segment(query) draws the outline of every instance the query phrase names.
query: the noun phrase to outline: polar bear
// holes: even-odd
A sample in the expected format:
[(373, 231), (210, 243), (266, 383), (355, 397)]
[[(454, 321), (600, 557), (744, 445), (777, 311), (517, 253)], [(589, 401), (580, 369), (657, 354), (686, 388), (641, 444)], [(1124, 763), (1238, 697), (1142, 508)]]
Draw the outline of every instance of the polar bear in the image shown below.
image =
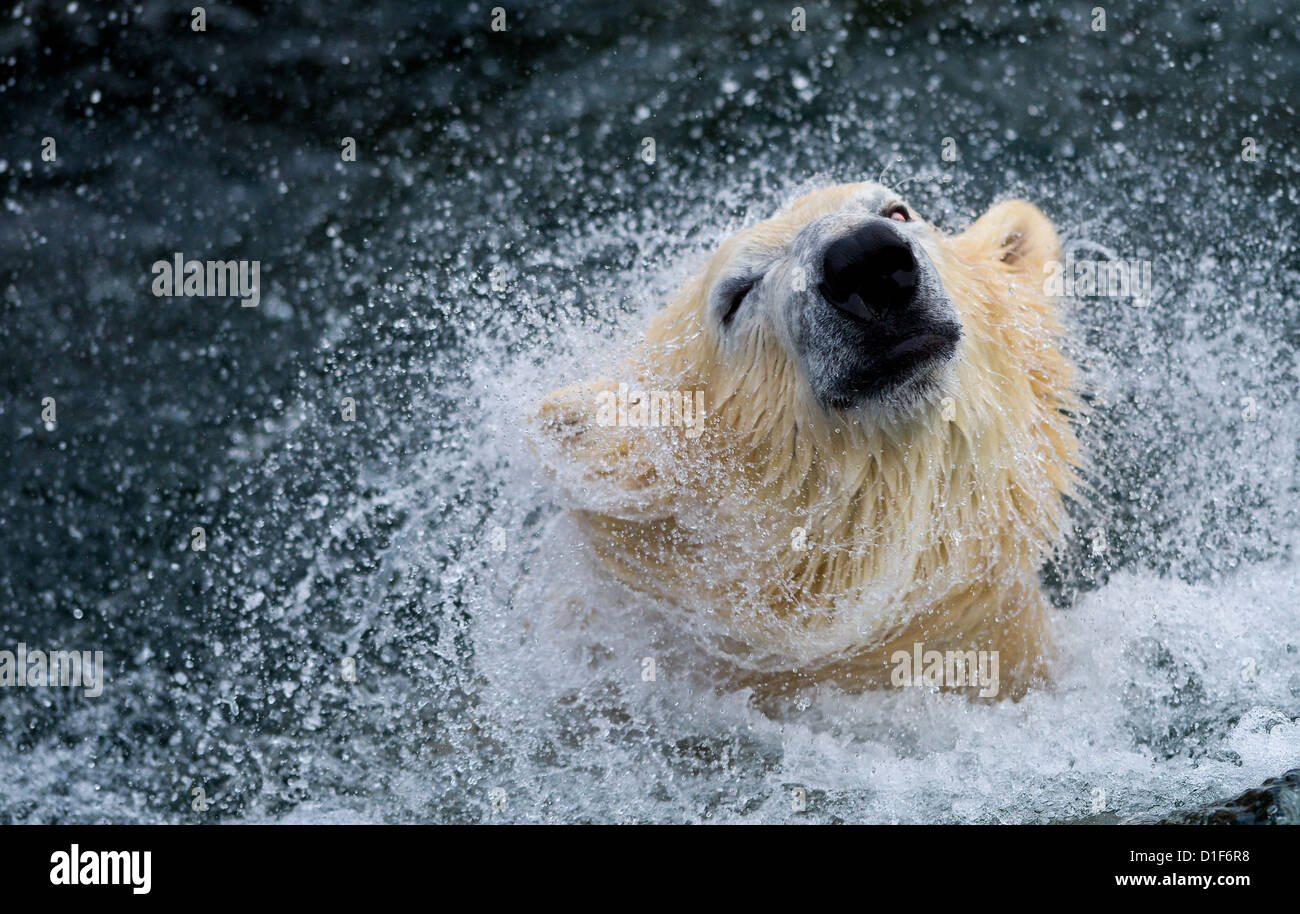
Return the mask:
[[(1053, 640), (1037, 573), (1067, 528), (1066, 498), (1079, 497), (1082, 455), (1072, 424), (1080, 412), (1076, 369), (1063, 351), (1064, 328), (1041, 277), (1059, 257), (1059, 239), (1050, 221), (1032, 204), (1015, 200), (995, 205), (959, 235), (942, 235), (890, 188), (857, 182), (808, 192), (776, 216), (733, 235), (652, 321), (611, 377), (570, 384), (547, 396), (536, 413), (535, 442), (543, 460), (558, 476), (570, 511), (600, 565), (623, 583), (679, 609), (721, 658), (729, 682), (775, 696), (824, 680), (852, 689), (900, 685), (900, 665), (924, 657), (996, 657), (1005, 683), (999, 694), (1019, 696), (1049, 671)], [(914, 679), (953, 688), (982, 683), (926, 679), (917, 668)]]

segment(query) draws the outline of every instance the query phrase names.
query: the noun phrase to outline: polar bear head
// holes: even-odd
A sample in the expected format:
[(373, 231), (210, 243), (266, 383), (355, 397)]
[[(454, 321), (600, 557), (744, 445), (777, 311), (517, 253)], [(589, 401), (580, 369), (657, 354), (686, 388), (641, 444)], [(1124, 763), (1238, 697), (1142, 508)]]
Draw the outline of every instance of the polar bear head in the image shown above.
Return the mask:
[[(1015, 360), (1019, 342), (1039, 349), (1059, 333), (1051, 308), (1041, 290), (1042, 265), (1059, 259), (1059, 243), (1051, 223), (1034, 206), (1017, 200), (996, 206), (960, 236), (946, 237), (935, 230), (896, 192), (873, 182), (830, 187), (804, 196), (776, 216), (735, 235), (722, 245), (675, 309), (671, 308), (650, 335), (661, 342), (697, 323), (704, 347), (690, 356), (708, 367), (718, 392), (745, 389), (755, 372), (770, 379), (787, 373), (799, 383), (786, 394), (810, 415), (847, 413), (853, 423), (892, 421), (928, 406), (942, 409), (944, 395), (957, 400), (980, 393), (973, 387), (988, 380), (957, 369), (965, 359), (997, 372), (1004, 360), (1013, 375), (1033, 371), (1040, 359)], [(1010, 343), (1013, 351), (1002, 357), (988, 349)]]

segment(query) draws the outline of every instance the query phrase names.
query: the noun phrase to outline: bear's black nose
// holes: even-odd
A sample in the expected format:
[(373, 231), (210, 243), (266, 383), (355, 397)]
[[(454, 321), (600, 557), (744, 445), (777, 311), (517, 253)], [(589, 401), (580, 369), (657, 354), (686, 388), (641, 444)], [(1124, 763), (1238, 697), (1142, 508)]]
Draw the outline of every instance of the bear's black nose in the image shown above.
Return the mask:
[(837, 307), (860, 318), (868, 320), (885, 312), (900, 309), (910, 303), (915, 293), (917, 265), (909, 244), (889, 223), (883, 220), (873, 220), (831, 243), (823, 258), (823, 280), (818, 290), (826, 300)]

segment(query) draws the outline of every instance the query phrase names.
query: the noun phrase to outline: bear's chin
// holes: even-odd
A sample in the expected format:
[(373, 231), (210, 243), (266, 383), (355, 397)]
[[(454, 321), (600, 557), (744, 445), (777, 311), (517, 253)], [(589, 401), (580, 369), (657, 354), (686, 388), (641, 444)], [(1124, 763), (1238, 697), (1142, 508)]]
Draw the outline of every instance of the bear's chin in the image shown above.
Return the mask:
[(943, 392), (947, 387), (944, 370), (938, 370), (924, 373), (887, 388), (838, 397), (826, 403), (827, 409), (878, 422), (883, 419), (895, 420), (908, 417), (931, 406), (937, 407)]
[(830, 410), (865, 413), (874, 415), (908, 413), (923, 405), (938, 402), (943, 392), (950, 384), (956, 344), (942, 339), (930, 346), (907, 349), (875, 362), (839, 390), (831, 392), (822, 403)]

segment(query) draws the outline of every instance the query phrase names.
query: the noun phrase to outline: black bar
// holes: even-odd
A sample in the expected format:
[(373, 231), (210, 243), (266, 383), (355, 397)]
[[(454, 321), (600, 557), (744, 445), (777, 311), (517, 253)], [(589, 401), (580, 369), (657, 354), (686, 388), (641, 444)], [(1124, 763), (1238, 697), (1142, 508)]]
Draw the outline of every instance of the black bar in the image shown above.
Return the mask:
[[(1286, 829), (1236, 829), (1187, 826), (861, 826), (779, 831), (771, 826), (716, 829), (674, 827), (260, 826), (19, 826), (0, 829), (0, 866), (6, 898), (139, 898), (127, 871), (118, 885), (53, 885), (50, 876), (74, 844), (85, 867), (90, 851), (149, 851), (149, 897), (171, 900), (337, 900), (402, 890), (433, 902), (473, 883), (487, 897), (531, 888), (536, 904), (547, 899), (558, 879), (586, 892), (603, 882), (621, 883), (619, 900), (644, 892), (665, 899), (680, 898), (694, 886), (745, 894), (785, 888), (808, 894), (849, 889), (864, 901), (878, 902), (884, 892), (935, 898), (939, 891), (977, 894), (1071, 898), (1096, 895), (1160, 898), (1169, 890), (1200, 893), (1232, 903), (1254, 889), (1274, 893), (1292, 885), (1297, 832)], [(1129, 877), (1154, 878), (1153, 885), (1118, 884)], [(1245, 879), (1244, 885), (1218, 884), (1225, 879)]]

